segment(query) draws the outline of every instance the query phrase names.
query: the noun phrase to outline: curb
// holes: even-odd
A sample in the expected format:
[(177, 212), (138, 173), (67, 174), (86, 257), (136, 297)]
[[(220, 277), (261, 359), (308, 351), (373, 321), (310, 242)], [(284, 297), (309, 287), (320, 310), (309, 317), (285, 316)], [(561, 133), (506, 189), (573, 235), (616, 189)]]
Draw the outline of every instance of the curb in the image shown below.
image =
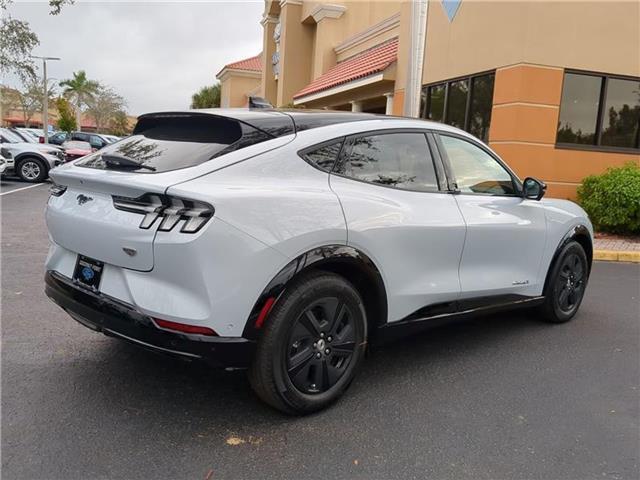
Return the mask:
[(640, 251), (625, 251), (603, 250), (595, 250), (593, 253), (593, 260), (604, 261), (625, 262), (640, 263)]

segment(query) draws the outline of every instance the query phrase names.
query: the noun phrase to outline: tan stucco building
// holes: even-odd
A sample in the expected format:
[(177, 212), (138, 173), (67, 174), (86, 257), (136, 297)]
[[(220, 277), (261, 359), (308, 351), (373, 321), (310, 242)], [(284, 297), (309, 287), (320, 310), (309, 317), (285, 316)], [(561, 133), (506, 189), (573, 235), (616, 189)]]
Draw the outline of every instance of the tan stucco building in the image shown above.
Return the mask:
[(458, 126), (487, 141), (522, 176), (533, 175), (547, 181), (551, 195), (572, 198), (583, 177), (626, 162), (639, 162), (640, 82), (640, 1), (602, 1), (529, 2), (453, 0), (377, 1), (334, 1), (266, 0), (262, 24), (264, 29), (259, 82), (236, 87), (245, 74), (227, 66), (219, 75), (223, 91), (222, 100), (229, 106), (246, 106), (248, 92), (255, 92), (277, 106), (297, 106), (373, 112), (428, 118)]

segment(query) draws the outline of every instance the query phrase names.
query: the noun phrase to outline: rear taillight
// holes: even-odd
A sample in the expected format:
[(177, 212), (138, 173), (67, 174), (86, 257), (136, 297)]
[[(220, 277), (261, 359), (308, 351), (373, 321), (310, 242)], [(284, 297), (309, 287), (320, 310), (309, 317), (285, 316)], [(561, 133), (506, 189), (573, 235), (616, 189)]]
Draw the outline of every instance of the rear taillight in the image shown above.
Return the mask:
[(207, 203), (159, 194), (147, 193), (139, 197), (132, 198), (117, 196), (112, 196), (115, 209), (144, 215), (139, 227), (143, 229), (150, 229), (160, 218), (159, 231), (171, 231), (178, 223), (183, 222), (180, 232), (185, 233), (197, 233), (214, 214), (214, 208)]
[(64, 194), (67, 189), (67, 187), (62, 185), (53, 184), (49, 189), (50, 194), (53, 196), (58, 197)]
[(153, 320), (158, 327), (167, 330), (183, 333), (196, 334), (212, 336), (217, 336), (216, 332), (210, 328), (206, 327), (190, 325), (171, 321), (154, 318)]

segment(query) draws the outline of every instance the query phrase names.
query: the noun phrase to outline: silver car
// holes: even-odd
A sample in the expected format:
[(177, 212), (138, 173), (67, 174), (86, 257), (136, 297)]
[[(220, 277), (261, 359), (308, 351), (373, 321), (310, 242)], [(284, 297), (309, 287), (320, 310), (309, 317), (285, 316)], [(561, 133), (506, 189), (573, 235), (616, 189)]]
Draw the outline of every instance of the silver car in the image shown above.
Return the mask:
[(58, 147), (46, 144), (38, 144), (25, 142), (17, 135), (8, 129), (4, 128), (0, 128), (0, 146), (2, 155), (6, 160), (5, 171), (0, 173), (7, 174), (14, 174), (18, 176), (23, 180), (29, 182), (41, 182), (48, 178), (49, 171), (56, 166), (64, 163), (64, 151)]

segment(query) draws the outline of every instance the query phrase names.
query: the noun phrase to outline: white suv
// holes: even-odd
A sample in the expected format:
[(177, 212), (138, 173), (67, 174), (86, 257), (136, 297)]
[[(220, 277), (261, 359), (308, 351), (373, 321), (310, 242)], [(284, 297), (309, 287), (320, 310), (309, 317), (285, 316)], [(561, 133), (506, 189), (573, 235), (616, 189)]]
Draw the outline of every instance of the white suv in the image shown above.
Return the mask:
[(52, 244), (46, 264), (46, 293), (84, 326), (150, 349), (229, 368), (249, 368), (250, 382), (262, 400), (287, 413), (306, 413), (323, 408), (341, 395), (354, 378), (368, 343), (383, 342), (450, 318), (514, 307), (538, 307), (540, 316), (551, 322), (565, 322), (576, 314), (585, 290), (592, 260), (592, 226), (583, 210), (567, 200), (541, 200), (546, 186), (531, 177), (521, 182), (495, 153), (469, 134), (448, 126), (419, 120), (335, 112), (216, 110), (148, 114), (141, 117), (132, 136), (51, 172), (54, 183), (46, 214)]

